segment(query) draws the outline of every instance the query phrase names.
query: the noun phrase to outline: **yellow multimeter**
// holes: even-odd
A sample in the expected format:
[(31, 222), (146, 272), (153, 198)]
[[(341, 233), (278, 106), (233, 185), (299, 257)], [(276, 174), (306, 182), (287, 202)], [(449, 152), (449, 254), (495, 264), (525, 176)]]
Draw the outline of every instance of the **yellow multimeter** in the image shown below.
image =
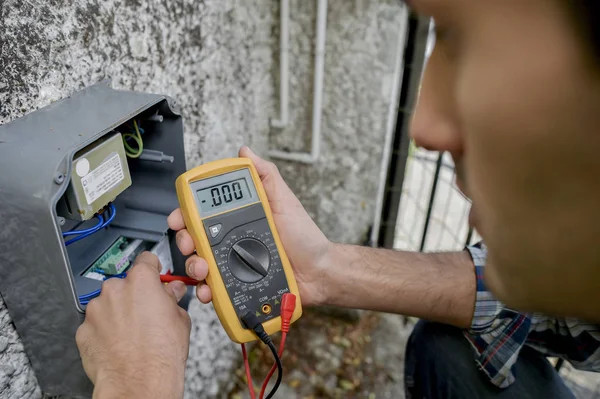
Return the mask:
[(269, 335), (281, 329), (280, 307), (282, 295), (289, 292), (296, 296), (296, 304), (291, 323), (298, 319), (302, 312), (299, 293), (293, 272), (276, 229), (266, 194), (254, 165), (249, 158), (230, 158), (203, 164), (180, 175), (176, 182), (177, 195), (187, 228), (193, 238), (197, 254), (205, 259), (210, 267), (206, 282), (212, 290), (213, 304), (221, 323), (232, 341), (239, 343), (251, 342), (257, 339), (253, 331), (246, 328), (240, 319), (250, 311), (255, 314)]

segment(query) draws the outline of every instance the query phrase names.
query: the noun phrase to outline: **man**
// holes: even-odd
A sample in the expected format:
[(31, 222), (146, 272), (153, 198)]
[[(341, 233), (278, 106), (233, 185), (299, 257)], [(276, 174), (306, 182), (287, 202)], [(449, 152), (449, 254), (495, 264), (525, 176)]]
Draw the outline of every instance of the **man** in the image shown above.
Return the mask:
[[(579, 368), (600, 369), (599, 335), (600, 305), (600, 213), (597, 209), (600, 202), (600, 134), (594, 131), (600, 124), (600, 36), (596, 22), (600, 17), (596, 0), (563, 1), (559, 0), (412, 0), (411, 5), (418, 12), (434, 18), (437, 31), (436, 46), (428, 62), (411, 133), (417, 144), (431, 150), (451, 152), (457, 168), (457, 184), (475, 203), (470, 220), (488, 244), (457, 253), (418, 254), (331, 243), (315, 225), (273, 165), (243, 147), (239, 155), (253, 160), (263, 181), (283, 244), (294, 268), (304, 306), (327, 304), (404, 314), (426, 319), (416, 327), (407, 349), (407, 393), (416, 397), (563, 397), (571, 395), (541, 353), (564, 356)], [(184, 290), (180, 284), (159, 285), (157, 259), (144, 254), (125, 280), (107, 280), (101, 296), (90, 303), (85, 321), (76, 336), (86, 371), (96, 386), (95, 396), (154, 397), (181, 397), (189, 333), (189, 317), (175, 305)], [(169, 218), (169, 225), (177, 231), (178, 246), (185, 256), (193, 253), (193, 243), (178, 209)], [(201, 281), (208, 273), (206, 261), (192, 254), (186, 264), (188, 274)], [(211, 301), (210, 289), (202, 284), (197, 287), (197, 296), (204, 304)]]

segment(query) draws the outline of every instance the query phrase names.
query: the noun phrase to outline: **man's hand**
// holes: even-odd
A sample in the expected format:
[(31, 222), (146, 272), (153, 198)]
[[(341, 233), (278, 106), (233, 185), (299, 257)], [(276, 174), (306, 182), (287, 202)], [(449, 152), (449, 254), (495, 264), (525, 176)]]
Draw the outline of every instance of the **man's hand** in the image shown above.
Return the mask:
[[(275, 165), (262, 159), (245, 147), (240, 150), (239, 156), (251, 159), (259, 174), (266, 192), (281, 240), (292, 265), (299, 287), (303, 305), (328, 305), (364, 309), (403, 314), (468, 328), (472, 319), (475, 296), (475, 279), (473, 262), (465, 251), (437, 254), (424, 254), (331, 243), (318, 228), (284, 181)], [(177, 244), (184, 256), (194, 253), (194, 242), (186, 229), (181, 211), (177, 209), (167, 218), (170, 228), (177, 231)], [(197, 280), (204, 280), (208, 274), (208, 266), (205, 260), (193, 254), (186, 262), (187, 273)], [(196, 294), (202, 303), (211, 302), (211, 291), (207, 285), (199, 284)]]
[(90, 301), (87, 306), (85, 322), (77, 330), (76, 339), (85, 371), (95, 386), (94, 397), (163, 398), (181, 398), (183, 394), (184, 372), (189, 349), (190, 317), (177, 303), (187, 291), (185, 285), (177, 280), (164, 286), (159, 277), (160, 263), (156, 255), (146, 252), (140, 255), (125, 279), (112, 278), (103, 282), (101, 295)]
[[(312, 220), (298, 199), (286, 184), (275, 165), (257, 156), (248, 147), (243, 147), (239, 153), (240, 157), (250, 158), (258, 171), (267, 195), (279, 235), (292, 266), (299, 286), (300, 296), (304, 305), (316, 305), (325, 303), (327, 299), (326, 284), (323, 279), (324, 271), (326, 264), (325, 258), (332, 246), (330, 242)], [(178, 208), (168, 218), (169, 227), (177, 232), (177, 245), (184, 256), (194, 253), (194, 244), (191, 236), (185, 228), (185, 223), (181, 212)], [(186, 269), (189, 276), (198, 280), (204, 280), (208, 274), (208, 266), (205, 260), (194, 255), (187, 259)], [(197, 287), (197, 296), (201, 302), (206, 303), (211, 302), (212, 296), (209, 286), (202, 284)]]

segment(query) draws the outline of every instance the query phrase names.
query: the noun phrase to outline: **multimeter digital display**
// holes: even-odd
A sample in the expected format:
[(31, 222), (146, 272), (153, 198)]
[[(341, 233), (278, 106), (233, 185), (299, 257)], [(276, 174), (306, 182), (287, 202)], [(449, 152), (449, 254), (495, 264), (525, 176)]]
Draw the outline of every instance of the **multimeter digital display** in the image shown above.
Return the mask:
[(290, 265), (276, 230), (267, 198), (258, 175), (251, 161), (244, 157), (217, 161), (199, 166), (181, 175), (177, 180), (177, 193), (186, 224), (193, 238), (198, 255), (206, 259), (210, 267), (207, 282), (213, 293), (213, 304), (221, 322), (231, 339), (236, 342), (247, 342), (255, 340), (256, 336), (242, 324), (241, 317), (248, 312), (253, 312), (268, 333), (272, 334), (280, 329), (280, 307), (282, 295), (289, 292), (297, 296), (297, 303), (292, 322), (300, 317), (301, 309), (298, 288)]
[[(246, 177), (235, 180), (217, 184), (216, 185), (201, 189), (197, 192), (201, 213), (211, 212), (219, 212), (237, 207), (241, 201), (251, 199), (252, 195)], [(209, 180), (219, 180), (219, 177), (206, 179)]]

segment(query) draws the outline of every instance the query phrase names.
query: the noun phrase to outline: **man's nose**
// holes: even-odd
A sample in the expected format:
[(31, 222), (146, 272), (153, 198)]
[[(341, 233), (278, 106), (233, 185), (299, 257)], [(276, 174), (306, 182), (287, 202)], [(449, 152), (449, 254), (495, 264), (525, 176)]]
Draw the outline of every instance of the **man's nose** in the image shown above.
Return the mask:
[(452, 85), (452, 76), (438, 64), (434, 54), (424, 73), (422, 83), (413, 114), (409, 131), (417, 146), (432, 151), (447, 151), (459, 155), (462, 151), (461, 136), (457, 117), (455, 100)]
[(411, 122), (410, 135), (414, 141), (416, 146), (431, 151), (435, 151), (457, 153), (461, 152), (460, 136), (454, 123), (441, 115), (429, 112), (423, 108), (418, 108), (415, 113)]

